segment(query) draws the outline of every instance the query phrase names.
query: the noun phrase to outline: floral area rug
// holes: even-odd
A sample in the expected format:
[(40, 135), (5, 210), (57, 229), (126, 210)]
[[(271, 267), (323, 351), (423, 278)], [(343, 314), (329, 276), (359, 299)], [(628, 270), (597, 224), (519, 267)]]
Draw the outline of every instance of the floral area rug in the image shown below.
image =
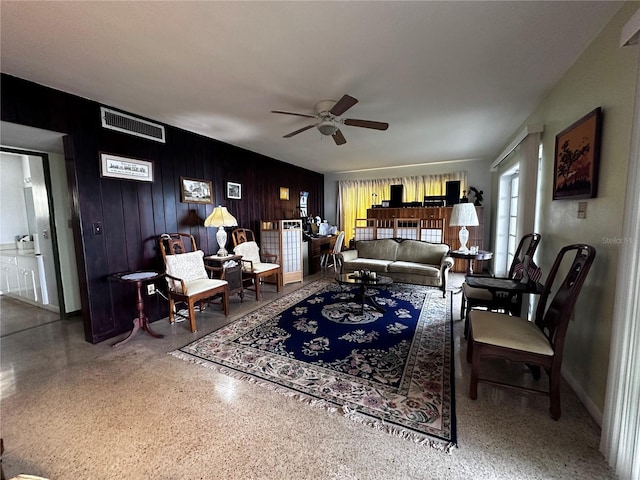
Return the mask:
[(384, 288), (368, 288), (367, 293), (385, 312), (366, 305), (363, 310), (359, 288), (341, 285), (331, 280), (323, 279), (309, 284), (172, 353), (177, 357), (208, 366), (231, 376), (255, 382), (285, 394), (345, 415), (355, 420), (432, 447), (447, 451), (456, 443), (454, 384), (451, 339), (452, 333), (448, 303), (437, 289), (407, 284), (394, 284)]

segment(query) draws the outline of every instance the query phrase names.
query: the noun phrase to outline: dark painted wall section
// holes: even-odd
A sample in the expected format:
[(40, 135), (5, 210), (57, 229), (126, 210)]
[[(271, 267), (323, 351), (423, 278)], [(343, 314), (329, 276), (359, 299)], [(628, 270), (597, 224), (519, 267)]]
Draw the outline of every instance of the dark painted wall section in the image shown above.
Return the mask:
[[(259, 235), (259, 220), (295, 217), (299, 191), (309, 191), (309, 212), (323, 216), (324, 175), (166, 125), (166, 144), (104, 129), (100, 123), (100, 104), (75, 96), (3, 74), (1, 94), (1, 118), (5, 121), (68, 134), (65, 140), (67, 172), (74, 205), (74, 235), (78, 257), (85, 336), (88, 341), (95, 343), (129, 331), (135, 314), (135, 293), (132, 285), (109, 281), (108, 276), (117, 272), (145, 269), (163, 270), (157, 246), (157, 237), (164, 232), (190, 232), (207, 255), (218, 250), (214, 230), (203, 227), (203, 221), (217, 204), (226, 205), (242, 227), (251, 228)], [(99, 152), (153, 161), (155, 181), (148, 183), (100, 177)], [(184, 204), (180, 202), (179, 180), (181, 176), (212, 180), (215, 205)], [(165, 301), (155, 295), (146, 304), (151, 321), (166, 317), (168, 308)], [(227, 181), (242, 183), (242, 200), (226, 200), (224, 187)], [(290, 187), (290, 201), (279, 200), (279, 186)], [(96, 221), (102, 224), (103, 235), (93, 235), (93, 225)]]

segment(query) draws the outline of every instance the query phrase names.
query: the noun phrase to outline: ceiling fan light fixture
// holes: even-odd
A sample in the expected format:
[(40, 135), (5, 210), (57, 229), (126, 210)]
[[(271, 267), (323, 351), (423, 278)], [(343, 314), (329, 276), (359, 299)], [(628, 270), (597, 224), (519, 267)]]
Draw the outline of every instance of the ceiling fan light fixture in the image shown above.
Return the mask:
[(318, 130), (324, 135), (329, 136), (333, 135), (338, 129), (337, 125), (332, 121), (325, 120), (325, 121), (320, 122), (317, 126)]

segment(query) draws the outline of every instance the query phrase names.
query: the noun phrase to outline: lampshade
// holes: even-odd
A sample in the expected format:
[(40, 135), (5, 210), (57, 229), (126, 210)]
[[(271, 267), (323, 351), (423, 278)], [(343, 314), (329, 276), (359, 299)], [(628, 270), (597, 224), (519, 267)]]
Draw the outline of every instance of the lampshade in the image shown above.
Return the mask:
[(205, 227), (236, 226), (238, 225), (236, 218), (228, 212), (227, 207), (217, 206), (207, 218), (204, 223)]
[(465, 226), (479, 226), (479, 221), (476, 212), (475, 206), (471, 203), (454, 204), (449, 224), (451, 226), (461, 226), (459, 233), (460, 246), (459, 251), (464, 252), (468, 252), (467, 244), (469, 233)]
[(449, 223), (450, 226), (478, 226), (479, 222), (474, 204), (470, 203), (460, 203), (454, 205)]
[(236, 218), (228, 212), (227, 208), (222, 206), (217, 206), (207, 218), (204, 223), (205, 227), (218, 227), (218, 231), (216, 233), (216, 239), (219, 246), (220, 247), (217, 253), (218, 256), (227, 256), (228, 254), (225, 248), (227, 241), (227, 234), (223, 227), (230, 226), (237, 226), (238, 224)]

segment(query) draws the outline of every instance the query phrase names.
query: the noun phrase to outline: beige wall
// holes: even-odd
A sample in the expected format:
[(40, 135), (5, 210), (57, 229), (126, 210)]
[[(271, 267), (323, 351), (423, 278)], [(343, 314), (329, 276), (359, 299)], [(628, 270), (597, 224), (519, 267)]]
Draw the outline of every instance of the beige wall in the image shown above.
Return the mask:
[[(570, 324), (564, 353), (563, 372), (566, 378), (597, 420), (601, 419), (604, 404), (617, 264), (625, 259), (618, 258), (622, 232), (623, 208), (625, 197), (637, 62), (637, 51), (633, 48), (619, 48), (621, 28), (638, 8), (639, 3), (631, 2), (624, 5), (612, 20), (594, 40), (525, 122), (514, 133), (518, 132), (526, 125), (540, 122), (544, 124), (543, 142), (543, 160), (541, 172), (542, 196), (537, 200), (541, 210), (540, 232), (543, 236), (539, 251), (543, 272), (548, 272), (559, 249), (564, 245), (581, 242), (589, 243), (597, 249), (597, 257), (577, 303), (575, 317)], [(555, 135), (598, 106), (602, 107), (604, 117), (598, 192), (597, 197), (587, 200), (587, 219), (577, 219), (578, 200), (552, 200), (552, 184), (554, 160)]]

